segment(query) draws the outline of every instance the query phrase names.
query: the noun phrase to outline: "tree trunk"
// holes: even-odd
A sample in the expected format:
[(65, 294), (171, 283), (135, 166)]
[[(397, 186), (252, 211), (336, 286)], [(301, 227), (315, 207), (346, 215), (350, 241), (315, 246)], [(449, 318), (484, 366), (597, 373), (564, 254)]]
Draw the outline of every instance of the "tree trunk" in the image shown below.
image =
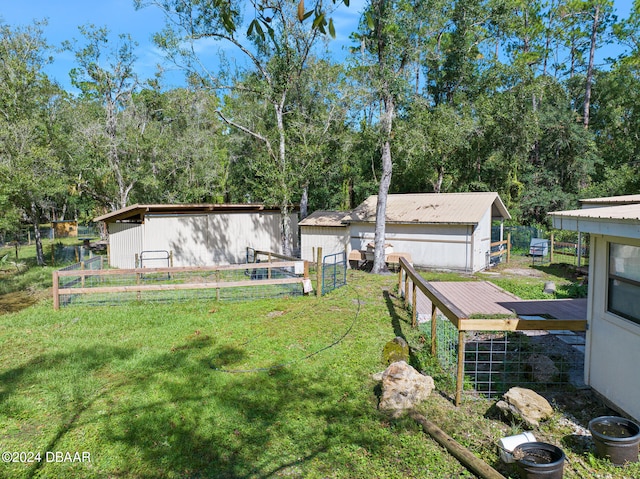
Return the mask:
[(309, 185), (307, 181), (303, 186), (302, 191), (302, 193), (300, 203), (300, 220), (302, 220), (308, 216), (308, 189)]
[(34, 236), (36, 248), (36, 258), (38, 266), (45, 266), (44, 257), (42, 242), (39, 226), (39, 213), (36, 205), (33, 201), (31, 204), (31, 218), (34, 230)]
[(392, 164), (391, 147), (390, 143), (393, 117), (395, 113), (395, 105), (391, 95), (387, 94), (384, 99), (384, 113), (382, 118), (383, 126), (382, 130), (385, 137), (382, 147), (382, 173), (380, 181), (376, 209), (376, 219), (374, 241), (374, 261), (371, 273), (380, 274), (388, 271), (385, 259), (386, 216), (387, 198), (392, 176)]
[(286, 256), (292, 256), (292, 233), (290, 213), (290, 206), (284, 203), (281, 207), (281, 224), (282, 246), (282, 254)]
[(589, 125), (591, 93), (593, 78), (593, 70), (598, 28), (599, 24), (599, 20), (600, 6), (596, 4), (595, 8), (591, 36), (590, 51), (586, 79), (585, 94), (583, 120), (583, 125), (586, 130)]
[(438, 193), (437, 194), (441, 193), (443, 181), (444, 179), (445, 170), (443, 165), (439, 165), (438, 168), (438, 177), (435, 183), (433, 183), (434, 193)]

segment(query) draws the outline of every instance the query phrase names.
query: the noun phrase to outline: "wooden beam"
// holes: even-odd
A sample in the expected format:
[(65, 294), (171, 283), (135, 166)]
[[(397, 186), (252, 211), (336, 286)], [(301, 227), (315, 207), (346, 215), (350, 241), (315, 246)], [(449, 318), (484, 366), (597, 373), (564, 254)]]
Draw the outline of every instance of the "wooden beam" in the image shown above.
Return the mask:
[(512, 331), (535, 330), (557, 330), (586, 331), (587, 320), (563, 319), (543, 319), (537, 320), (516, 318), (504, 319), (471, 319), (463, 318), (459, 320), (458, 329), (462, 331)]
[(80, 270), (58, 271), (59, 276), (103, 276), (133, 274), (169, 273), (215, 271), (227, 271), (240, 270), (261, 269), (291, 267), (295, 267), (296, 264), (302, 262), (302, 260), (297, 261), (288, 261), (268, 263), (252, 263), (236, 265), (208, 266), (180, 267), (137, 268), (129, 269)]
[(284, 278), (282, 279), (237, 281), (233, 282), (214, 282), (200, 283), (178, 284), (162, 284), (119, 286), (114, 286), (87, 288), (73, 288), (59, 289), (58, 295), (69, 294), (115, 293), (122, 292), (168, 291), (205, 289), (228, 288), (250, 286), (276, 285), (302, 283), (302, 278)]
[(427, 433), (471, 472), (482, 479), (507, 479), (486, 463), (477, 457), (470, 451), (457, 442), (436, 425), (424, 416), (416, 412), (412, 412), (411, 417), (420, 424)]

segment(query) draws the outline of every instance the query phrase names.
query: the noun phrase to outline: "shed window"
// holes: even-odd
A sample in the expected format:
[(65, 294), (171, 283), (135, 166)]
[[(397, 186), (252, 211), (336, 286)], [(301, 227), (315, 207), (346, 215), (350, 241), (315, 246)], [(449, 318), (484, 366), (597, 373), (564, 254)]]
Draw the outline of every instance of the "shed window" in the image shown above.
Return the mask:
[(640, 247), (637, 246), (609, 243), (608, 311), (639, 324), (640, 324), (640, 282)]

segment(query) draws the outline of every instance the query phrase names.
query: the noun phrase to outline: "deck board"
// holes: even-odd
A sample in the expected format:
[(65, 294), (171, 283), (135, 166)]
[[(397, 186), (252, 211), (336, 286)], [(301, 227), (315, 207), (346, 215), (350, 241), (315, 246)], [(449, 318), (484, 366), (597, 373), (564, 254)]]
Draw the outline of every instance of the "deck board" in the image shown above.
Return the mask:
[[(545, 300), (523, 300), (491, 283), (486, 281), (468, 281), (464, 282), (431, 282), (430, 284), (462, 312), (468, 318), (475, 315), (487, 316), (494, 315), (501, 316), (515, 313), (519, 316), (543, 316), (558, 319), (572, 319), (587, 320), (587, 298), (575, 299)], [(429, 320), (431, 313), (431, 302), (419, 289), (416, 301), (416, 311), (420, 320)]]

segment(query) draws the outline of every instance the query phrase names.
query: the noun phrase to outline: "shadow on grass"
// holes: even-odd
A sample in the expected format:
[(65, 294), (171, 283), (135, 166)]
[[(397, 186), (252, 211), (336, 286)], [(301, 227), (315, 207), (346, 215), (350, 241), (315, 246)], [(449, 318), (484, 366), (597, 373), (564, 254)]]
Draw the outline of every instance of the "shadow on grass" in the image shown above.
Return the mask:
[[(407, 328), (411, 328), (410, 320), (404, 319), (401, 313), (406, 317), (407, 312), (403, 308), (399, 314), (397, 308), (389, 291), (385, 290), (383, 294), (387, 308), (389, 312), (394, 333), (396, 336), (402, 338), (409, 345), (409, 341), (403, 331), (403, 327)], [(414, 353), (412, 348), (409, 346), (409, 364), (418, 370), (420, 366), (420, 362)]]
[[(0, 373), (0, 415), (35, 423), (52, 422), (39, 438), (25, 434), (23, 444), (46, 444), (40, 452), (67, 450), (92, 450), (91, 470), (82, 464), (64, 465), (40, 462), (27, 469), (16, 469), (17, 477), (125, 477), (148, 478), (184, 477), (233, 478), (265, 478), (277, 475), (303, 476), (303, 464), (335, 447), (347, 444), (373, 451), (383, 451), (386, 442), (371, 435), (362, 424), (362, 417), (376, 421), (376, 411), (356, 399), (358, 386), (352, 392), (331, 369), (306, 368), (312, 373), (305, 373), (298, 368), (279, 368), (268, 373), (232, 374), (213, 371), (209, 365), (215, 357), (230, 363), (240, 359), (243, 353), (227, 348), (218, 351), (208, 338), (197, 337), (174, 349), (156, 349), (140, 358), (140, 349), (105, 346), (79, 348), (63, 353), (41, 354), (20, 366)], [(23, 412), (14, 406), (32, 388), (44, 389), (44, 411)], [(85, 435), (92, 437), (93, 442), (83, 442)]]

